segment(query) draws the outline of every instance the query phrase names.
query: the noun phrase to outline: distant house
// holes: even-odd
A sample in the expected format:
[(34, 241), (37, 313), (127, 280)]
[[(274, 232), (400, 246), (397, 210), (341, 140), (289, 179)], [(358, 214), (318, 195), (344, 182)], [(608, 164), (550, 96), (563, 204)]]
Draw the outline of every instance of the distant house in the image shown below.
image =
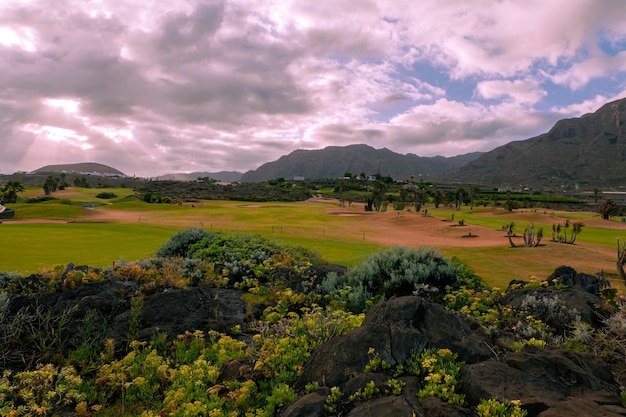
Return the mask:
[(408, 190), (413, 190), (417, 191), (421, 189), (419, 185), (415, 184), (404, 184), (402, 187), (403, 189)]
[(293, 179), (295, 181), (304, 181), (305, 179), (305, 177), (301, 176), (294, 176)]

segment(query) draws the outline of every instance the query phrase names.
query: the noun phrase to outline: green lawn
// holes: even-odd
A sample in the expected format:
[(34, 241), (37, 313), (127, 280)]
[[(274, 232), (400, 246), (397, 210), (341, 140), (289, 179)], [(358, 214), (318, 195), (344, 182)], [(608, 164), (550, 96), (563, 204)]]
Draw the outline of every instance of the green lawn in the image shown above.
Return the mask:
[(0, 270), (7, 271), (34, 272), (46, 266), (69, 263), (103, 266), (121, 258), (134, 260), (150, 256), (177, 231), (192, 227), (201, 227), (207, 230), (238, 231), (244, 233), (258, 233), (271, 239), (293, 245), (301, 245), (319, 252), (322, 257), (330, 262), (346, 265), (354, 265), (370, 253), (380, 249), (377, 245), (364, 241), (361, 234), (352, 230), (353, 219), (327, 215), (325, 209), (336, 204), (278, 203), (265, 203), (261, 204), (244, 202), (218, 201), (179, 206), (175, 205), (149, 204), (137, 200), (117, 202), (96, 209), (105, 212), (109, 210), (123, 211), (129, 216), (125, 223), (101, 223), (89, 218), (90, 210), (76, 205), (63, 204), (53, 201), (34, 204), (22, 204), (12, 205), (16, 210), (16, 219), (67, 219), (70, 223), (41, 223), (13, 224), (9, 220), (0, 225)]
[[(149, 204), (139, 200), (123, 199), (133, 191), (126, 189), (105, 189), (121, 197), (113, 200), (101, 200), (94, 196), (103, 190), (71, 188), (57, 195), (66, 202), (51, 201), (34, 204), (15, 203), (16, 219), (62, 219), (70, 223), (13, 223), (9, 220), (0, 225), (0, 271), (35, 272), (43, 267), (71, 262), (96, 266), (105, 266), (118, 259), (134, 260), (150, 256), (177, 231), (191, 227), (259, 234), (283, 243), (303, 246), (318, 251), (322, 257), (330, 262), (348, 266), (354, 265), (381, 247), (365, 239), (369, 220), (376, 217), (328, 215), (338, 209), (337, 202), (277, 202), (267, 203), (215, 201), (181, 205)], [(567, 264), (582, 272), (594, 273), (601, 269), (614, 270), (615, 238), (626, 241), (626, 224), (616, 221), (598, 223), (598, 216), (593, 213), (554, 213), (542, 210), (494, 211), (492, 207), (463, 208), (459, 211), (449, 208), (426, 207), (432, 215), (444, 219), (464, 220), (466, 224), (498, 229), (514, 220), (519, 235), (529, 222), (544, 228), (544, 246), (537, 248), (509, 248), (504, 238), (502, 246), (482, 248), (439, 248), (446, 256), (457, 256), (491, 284), (504, 288), (511, 279), (527, 279), (529, 275), (545, 277), (561, 264)], [(571, 221), (594, 222), (598, 227), (584, 227), (575, 245), (561, 245), (550, 242), (552, 223), (562, 222), (564, 217)], [(76, 204), (95, 203), (106, 204), (95, 209), (89, 209)]]
[(103, 267), (118, 259), (135, 260), (150, 256), (176, 231), (170, 228), (129, 224), (70, 223), (56, 224), (18, 224), (2, 223), (0, 227), (0, 254), (0, 271), (34, 272), (44, 267), (72, 262), (76, 264), (85, 264), (95, 267)]

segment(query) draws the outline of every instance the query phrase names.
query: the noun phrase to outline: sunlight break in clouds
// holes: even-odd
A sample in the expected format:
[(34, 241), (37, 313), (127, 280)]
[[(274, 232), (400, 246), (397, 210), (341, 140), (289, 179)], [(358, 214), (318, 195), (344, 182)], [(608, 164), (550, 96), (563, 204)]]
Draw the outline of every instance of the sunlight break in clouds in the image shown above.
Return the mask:
[(0, 157), (0, 172), (31, 170), (47, 164), (92, 161), (107, 164), (127, 173), (144, 176), (183, 171), (249, 170), (295, 150), (361, 143), (424, 156), (459, 154), (478, 150), (485, 151), (513, 140), (525, 139), (549, 130), (558, 119), (594, 111), (607, 101), (623, 97), (626, 86), (626, 3), (622, 0), (480, 0), (475, 2), (430, 0), (414, 1), (355, 0), (347, 3), (324, 0), (313, 2), (274, 0), (148, 0), (139, 6), (132, 0), (36, 0), (0, 2), (0, 137), (4, 144)]

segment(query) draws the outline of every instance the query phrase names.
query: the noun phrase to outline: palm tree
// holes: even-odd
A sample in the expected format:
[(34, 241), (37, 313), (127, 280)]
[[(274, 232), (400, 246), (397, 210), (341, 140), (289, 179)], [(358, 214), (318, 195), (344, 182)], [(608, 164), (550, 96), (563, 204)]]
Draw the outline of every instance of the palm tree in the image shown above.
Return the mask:
[(593, 188), (594, 198), (594, 204), (597, 205), (598, 201), (598, 196), (601, 191), (599, 188)]
[(47, 196), (58, 189), (58, 180), (52, 177), (53, 176), (48, 176), (44, 183), (43, 187), (45, 195)]
[(386, 185), (383, 181), (379, 180), (375, 180), (373, 185), (371, 199), (372, 197), (373, 206), (376, 211), (381, 211), (383, 198), (387, 189)]
[(1, 195), (2, 193), (2, 200), (6, 203), (17, 203), (17, 198), (18, 198), (17, 194), (25, 190), (24, 186), (18, 181), (8, 181), (6, 185), (0, 190)]
[(455, 207), (457, 211), (460, 210), (460, 207), (466, 192), (462, 187), (459, 187), (455, 192)]
[(477, 186), (471, 186), (470, 189), (471, 204), (471, 208), (473, 209), (475, 200), (480, 196), (480, 188)]

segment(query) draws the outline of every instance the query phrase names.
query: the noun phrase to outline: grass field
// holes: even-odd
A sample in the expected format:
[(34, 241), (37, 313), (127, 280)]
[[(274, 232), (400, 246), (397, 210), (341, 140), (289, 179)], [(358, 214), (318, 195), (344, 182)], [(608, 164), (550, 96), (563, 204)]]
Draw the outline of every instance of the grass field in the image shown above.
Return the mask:
[[(581, 272), (594, 273), (603, 270), (615, 272), (615, 238), (626, 241), (626, 223), (602, 220), (594, 213), (568, 213), (539, 210), (518, 210), (511, 213), (490, 208), (464, 208), (456, 212), (452, 209), (427, 207), (432, 216), (427, 218), (410, 212), (364, 213), (362, 206), (341, 209), (333, 200), (292, 203), (261, 203), (214, 201), (182, 205), (151, 204), (125, 198), (133, 192), (128, 189), (105, 189), (118, 195), (116, 199), (102, 200), (95, 197), (101, 190), (72, 188), (54, 193), (56, 200), (33, 204), (9, 205), (16, 210), (15, 219), (4, 221), (0, 226), (0, 271), (35, 272), (43, 267), (70, 262), (95, 266), (105, 266), (118, 259), (134, 260), (150, 256), (177, 231), (190, 227), (257, 233), (284, 243), (304, 246), (317, 251), (328, 261), (349, 266), (357, 263), (380, 248), (393, 245), (434, 246), (448, 256), (457, 256), (492, 285), (505, 286), (512, 279), (527, 279), (531, 275), (543, 278), (560, 265), (567, 264)], [(519, 236), (528, 223), (544, 229), (544, 245), (536, 248), (510, 248), (500, 228), (511, 221), (515, 222)], [(571, 222), (582, 221), (585, 225), (574, 246), (550, 242), (552, 223), (563, 223), (567, 217)], [(461, 239), (461, 233), (474, 232), (476, 239)], [(42, 190), (28, 190), (29, 197), (38, 197)], [(459, 220), (464, 220), (466, 227), (454, 227)], [(96, 203), (98, 207), (86, 208)]]

